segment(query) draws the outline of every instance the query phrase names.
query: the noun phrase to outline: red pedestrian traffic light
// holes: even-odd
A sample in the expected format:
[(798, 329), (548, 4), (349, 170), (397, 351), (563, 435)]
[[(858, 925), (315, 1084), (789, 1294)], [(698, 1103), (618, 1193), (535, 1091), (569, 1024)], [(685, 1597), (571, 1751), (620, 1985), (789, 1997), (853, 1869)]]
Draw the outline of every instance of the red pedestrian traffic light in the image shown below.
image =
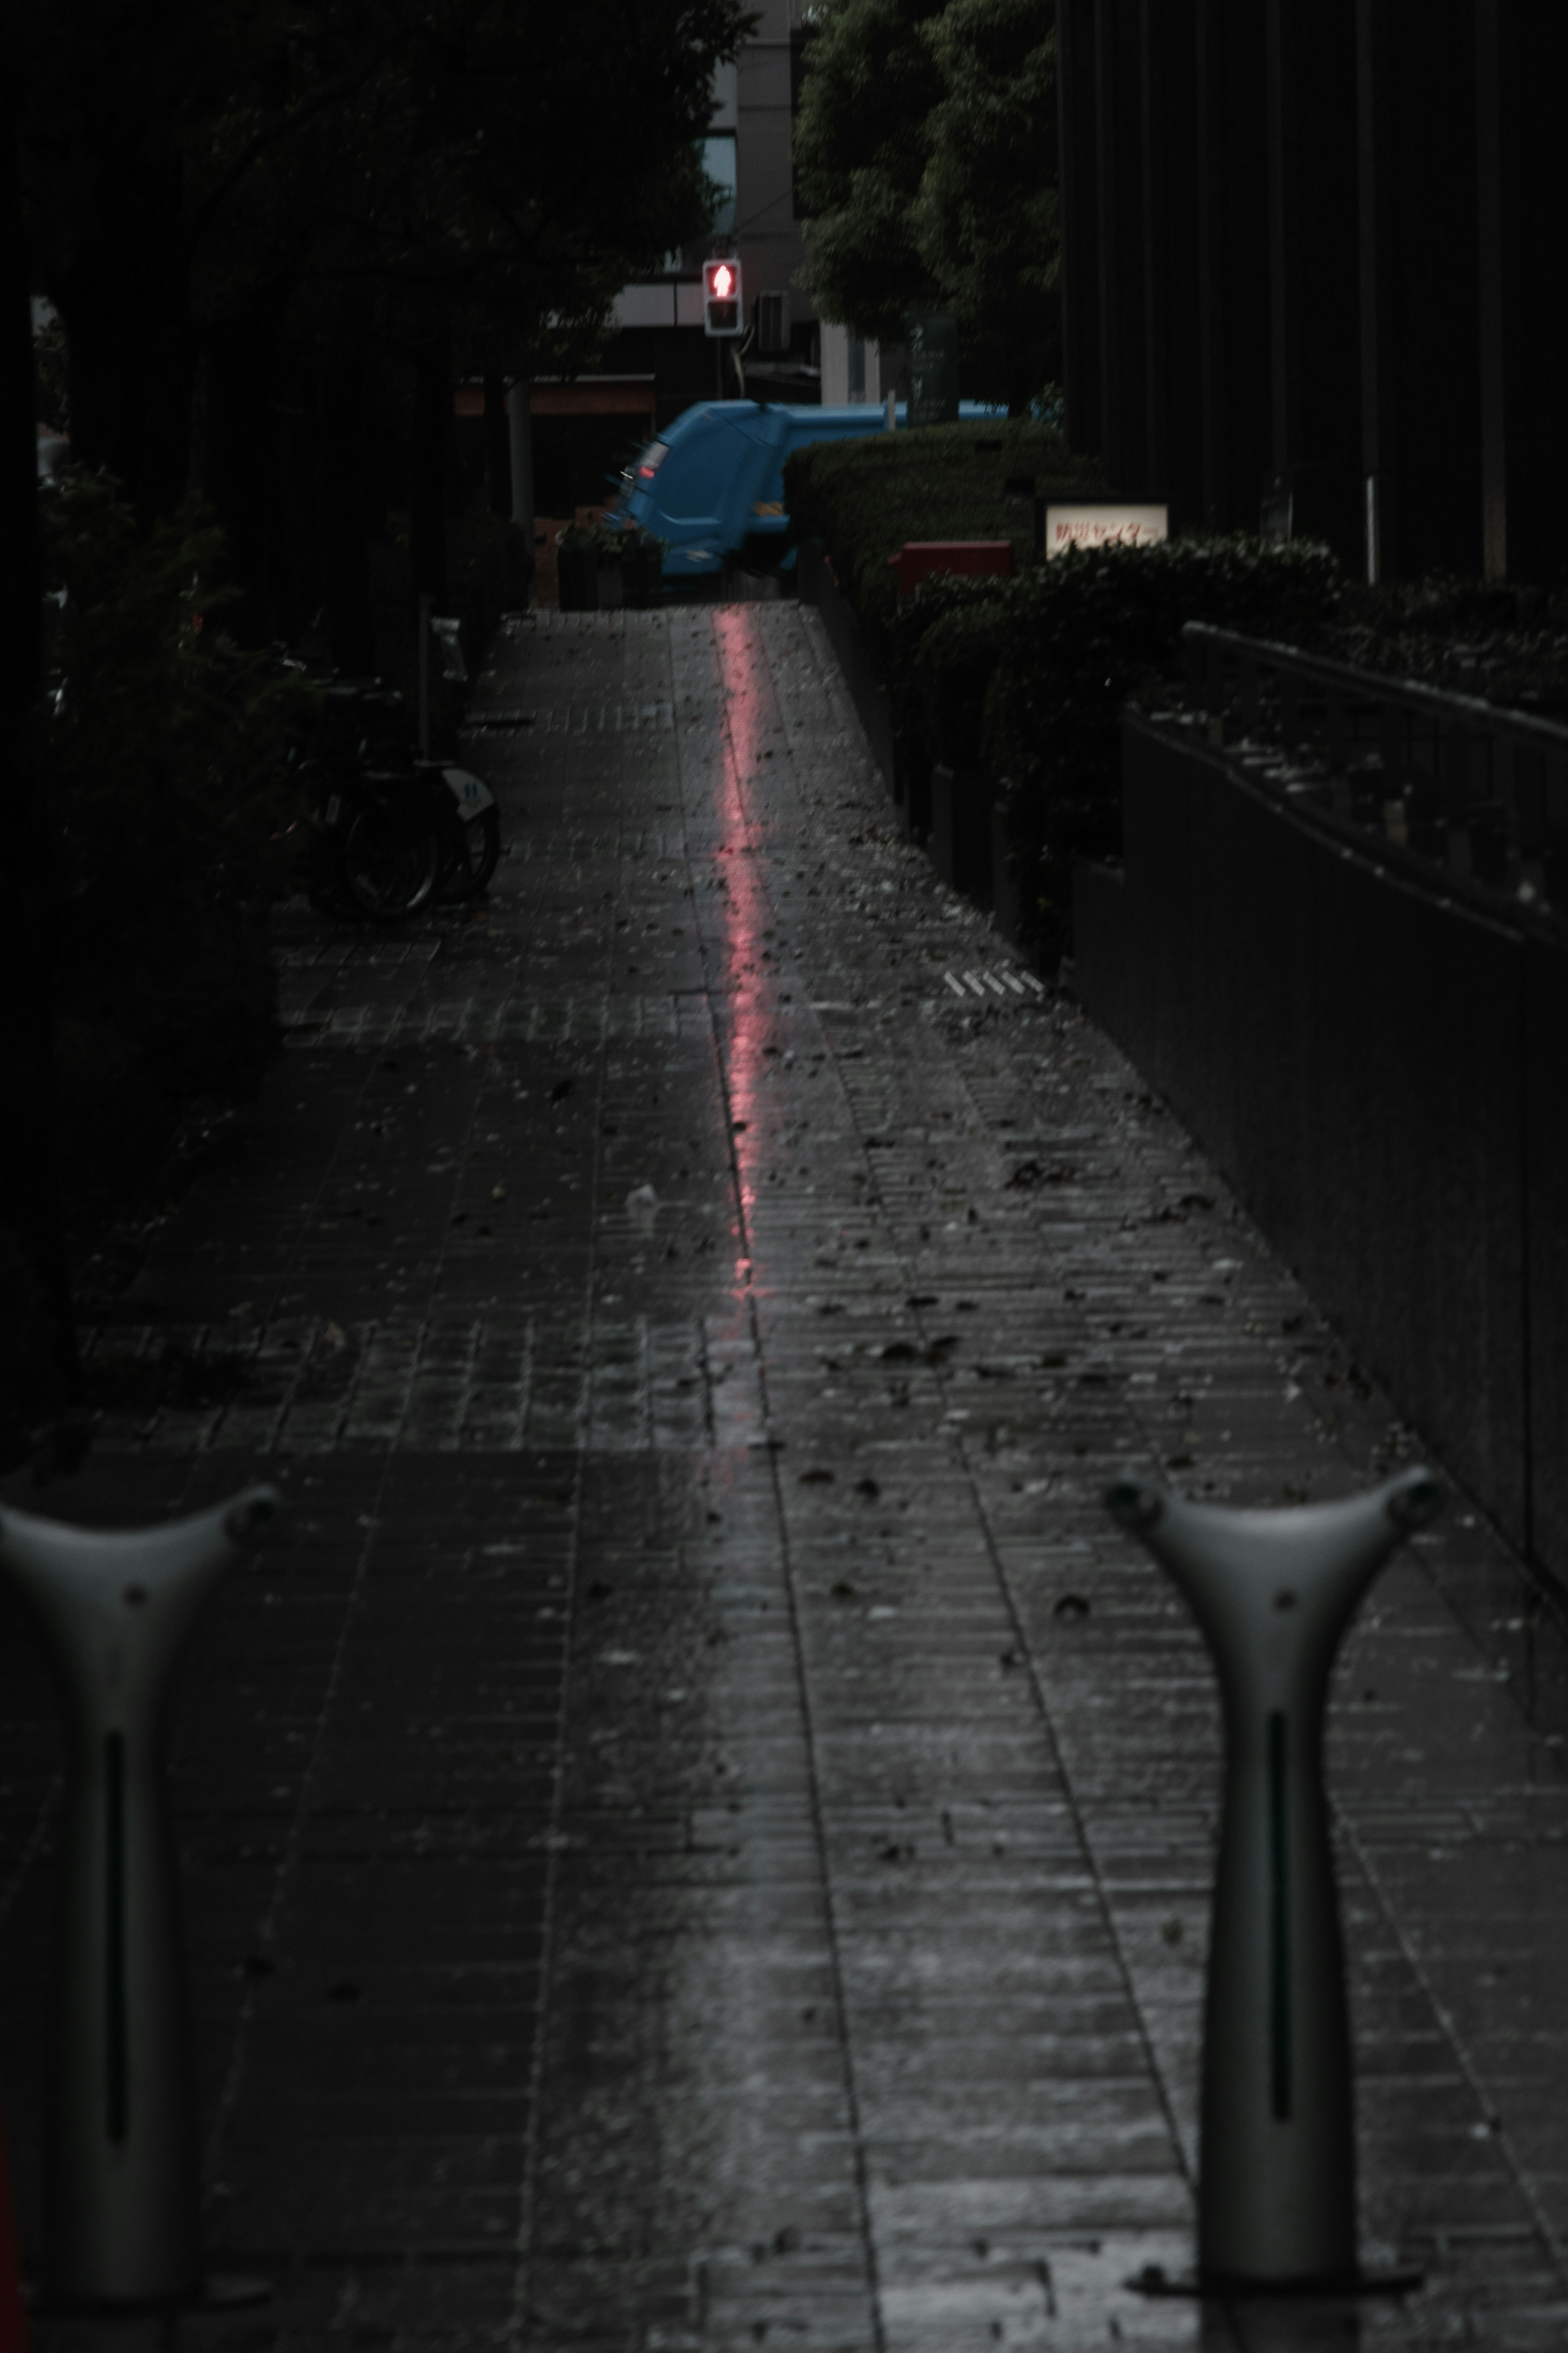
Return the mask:
[(731, 259), (714, 259), (703, 264), (703, 309), (704, 332), (710, 337), (735, 336), (742, 332), (742, 273), (739, 262)]

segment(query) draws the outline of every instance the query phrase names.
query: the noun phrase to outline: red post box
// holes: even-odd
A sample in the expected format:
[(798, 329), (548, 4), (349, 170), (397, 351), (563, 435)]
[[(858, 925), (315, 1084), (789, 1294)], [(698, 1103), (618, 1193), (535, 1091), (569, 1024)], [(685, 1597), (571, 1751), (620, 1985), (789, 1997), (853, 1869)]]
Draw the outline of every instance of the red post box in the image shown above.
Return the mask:
[(888, 560), (889, 567), (898, 569), (900, 596), (910, 596), (924, 578), (939, 574), (977, 577), (984, 576), (1011, 577), (1016, 570), (1015, 548), (1011, 541), (910, 542)]

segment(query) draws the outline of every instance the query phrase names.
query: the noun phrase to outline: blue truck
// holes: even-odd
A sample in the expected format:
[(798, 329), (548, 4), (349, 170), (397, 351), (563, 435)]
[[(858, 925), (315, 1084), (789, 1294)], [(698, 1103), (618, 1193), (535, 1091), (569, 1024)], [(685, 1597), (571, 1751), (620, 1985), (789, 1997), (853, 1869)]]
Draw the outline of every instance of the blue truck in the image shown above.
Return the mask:
[[(628, 470), (626, 493), (608, 519), (614, 523), (639, 525), (667, 541), (663, 575), (669, 584), (721, 572), (726, 557), (746, 549), (753, 555), (767, 555), (769, 540), (783, 543), (788, 528), (782, 469), (791, 452), (815, 442), (885, 431), (885, 410), (878, 405), (828, 406), (762, 404), (738, 400), (701, 403), (683, 412)], [(961, 418), (980, 419), (999, 414), (978, 403), (961, 404)], [(780, 545), (781, 569), (793, 566), (795, 550)], [(901, 403), (895, 413), (901, 426), (905, 414)]]

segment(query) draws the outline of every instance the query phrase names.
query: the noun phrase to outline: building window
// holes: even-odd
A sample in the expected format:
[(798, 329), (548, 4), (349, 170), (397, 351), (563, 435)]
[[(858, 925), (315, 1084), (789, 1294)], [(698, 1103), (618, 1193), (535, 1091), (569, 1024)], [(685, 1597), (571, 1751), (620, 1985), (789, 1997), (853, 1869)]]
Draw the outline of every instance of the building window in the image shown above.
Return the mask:
[(757, 347), (760, 353), (773, 356), (787, 353), (791, 343), (789, 295), (787, 290), (761, 291), (757, 302)]
[(718, 192), (710, 222), (710, 233), (715, 236), (731, 236), (735, 230), (737, 174), (736, 163), (736, 137), (733, 132), (710, 133), (701, 142), (700, 151), (704, 172)]

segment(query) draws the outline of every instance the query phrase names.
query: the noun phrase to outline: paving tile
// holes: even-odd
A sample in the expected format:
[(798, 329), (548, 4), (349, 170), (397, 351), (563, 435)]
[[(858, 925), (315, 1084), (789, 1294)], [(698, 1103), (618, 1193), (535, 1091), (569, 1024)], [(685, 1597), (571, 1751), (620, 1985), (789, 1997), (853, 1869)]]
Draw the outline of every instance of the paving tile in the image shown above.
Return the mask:
[[(1212, 1498), (1258, 1503), (1345, 1493), (1417, 1446), (1144, 1082), (1060, 992), (1042, 987), (899, 836), (815, 615), (784, 604), (538, 619), (508, 627), (481, 681), (468, 744), (500, 799), (508, 849), (486, 904), (387, 936), (343, 931), (296, 906), (277, 919), (287, 1052), (148, 1245), (130, 1290), (89, 1310), (88, 1359), (121, 1392), (79, 1474), (18, 1504), (105, 1525), (161, 1517), (271, 1476), (289, 1511), (209, 1608), (184, 1668), (172, 1745), (203, 2088), (212, 2261), (272, 2280), (269, 2306), (179, 2322), (190, 2353), (364, 2345), (617, 2353), (792, 2345), (849, 2353), (1126, 2344), (1292, 2353), (1323, 2346), (1556, 2348), (1568, 2326), (1568, 2155), (1559, 2092), (1568, 1990), (1556, 1954), (1568, 1902), (1568, 1647), (1519, 1567), (1463, 1495), (1373, 1589), (1337, 1667), (1328, 1749), (1358, 2066), (1363, 2242), (1424, 2267), (1419, 2294), (1345, 2305), (1200, 2304), (1128, 2284), (1191, 2261), (1202, 2005), (1221, 1746), (1214, 1679), (1183, 1606), (1103, 1513), (1103, 1482), (1131, 1461)], [(37, 2059), (59, 1834), (59, 1749), (50, 1688), (24, 1630), (0, 1600), (0, 2075), (26, 2242), (37, 2243)], [(37, 2353), (129, 2344), (135, 2328), (38, 2319)]]

